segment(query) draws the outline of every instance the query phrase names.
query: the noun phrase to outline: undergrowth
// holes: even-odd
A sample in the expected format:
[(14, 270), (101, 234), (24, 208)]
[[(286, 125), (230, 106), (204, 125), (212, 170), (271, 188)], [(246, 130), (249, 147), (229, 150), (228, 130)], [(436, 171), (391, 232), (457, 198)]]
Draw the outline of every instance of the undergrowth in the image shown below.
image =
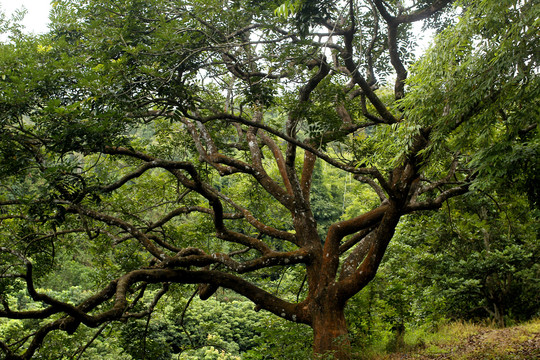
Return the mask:
[(405, 333), (401, 346), (390, 351), (382, 348), (380, 344), (367, 349), (360, 354), (356, 354), (356, 359), (377, 360), (418, 359), (449, 359), (472, 360), (521, 360), (540, 359), (540, 318), (520, 325), (500, 329), (491, 324), (478, 324), (466, 322), (456, 322), (442, 325), (433, 332), (422, 328), (412, 329)]

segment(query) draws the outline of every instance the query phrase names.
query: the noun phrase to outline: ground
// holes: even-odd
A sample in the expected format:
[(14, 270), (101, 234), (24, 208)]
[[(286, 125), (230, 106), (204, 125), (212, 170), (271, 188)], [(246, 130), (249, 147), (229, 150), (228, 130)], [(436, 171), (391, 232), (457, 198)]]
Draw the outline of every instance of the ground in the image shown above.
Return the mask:
[(540, 359), (540, 319), (526, 324), (502, 329), (468, 324), (454, 324), (442, 329), (433, 338), (425, 340), (417, 340), (419, 344), (416, 348), (408, 351), (389, 354), (382, 356), (376, 356), (372, 359), (381, 360), (432, 359), (488, 360), (529, 360)]

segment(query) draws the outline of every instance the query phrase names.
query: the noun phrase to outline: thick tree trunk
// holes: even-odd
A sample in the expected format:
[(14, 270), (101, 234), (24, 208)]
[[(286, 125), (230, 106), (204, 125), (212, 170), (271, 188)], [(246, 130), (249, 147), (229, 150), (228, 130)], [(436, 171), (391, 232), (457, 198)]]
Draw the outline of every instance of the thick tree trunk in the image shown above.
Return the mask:
[(318, 355), (323, 358), (327, 355), (332, 355), (335, 360), (347, 360), (351, 359), (351, 351), (344, 311), (344, 306), (327, 302), (314, 311), (312, 325), (314, 333), (314, 343), (313, 348), (316, 359)]

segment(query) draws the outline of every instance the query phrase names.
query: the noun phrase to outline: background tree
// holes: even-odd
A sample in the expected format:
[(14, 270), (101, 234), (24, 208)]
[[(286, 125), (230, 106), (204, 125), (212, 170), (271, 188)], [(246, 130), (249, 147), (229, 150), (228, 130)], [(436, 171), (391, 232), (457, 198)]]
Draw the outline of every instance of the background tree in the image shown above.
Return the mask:
[(540, 309), (538, 305), (538, 279), (540, 269), (535, 260), (538, 256), (538, 212), (528, 203), (525, 195), (516, 193), (515, 187), (490, 192), (476, 191), (448, 201), (438, 213), (420, 213), (407, 215), (400, 223), (375, 279), (361, 296), (355, 296), (348, 304), (350, 332), (358, 332), (364, 335), (361, 340), (371, 347), (403, 350), (404, 334), (408, 346), (422, 341), (422, 335), (430, 332), (449, 321), (468, 321), (493, 323), (497, 326), (513, 325), (536, 317)]
[[(426, 293), (438, 294), (439, 300), (423, 304), (417, 302), (417, 309), (429, 316), (442, 316), (452, 319), (461, 319), (474, 320), (490, 318), (499, 326), (504, 326), (506, 320), (521, 320), (533, 318), (538, 312), (538, 284), (534, 279), (538, 277), (539, 269), (534, 259), (538, 256), (538, 214), (529, 209), (523, 196), (507, 195), (498, 194), (497, 198), (487, 196), (483, 193), (474, 192), (448, 203), (443, 211), (428, 219), (423, 216), (424, 232), (410, 231), (405, 230), (404, 246), (410, 249), (397, 256), (396, 262), (402, 256), (411, 257), (416, 266), (421, 266), (413, 273), (425, 275), (414, 276), (417, 284), (424, 283)], [(427, 243), (429, 248), (417, 253), (411, 249), (423, 248)]]
[[(350, 358), (344, 305), (373, 279), (402, 216), (418, 211), (438, 209), (449, 198), (466, 193), (471, 186), (479, 187), (509, 169), (513, 162), (501, 160), (500, 148), (517, 161), (533, 161), (537, 148), (538, 78), (537, 10), (532, 1), (460, 2), (467, 9), (459, 23), (441, 33), (434, 48), (413, 68), (414, 76), (406, 83), (414, 45), (411, 23), (437, 17), (452, 1), (437, 0), (408, 3), (390, 1), (292, 2), (131, 0), (127, 1), (54, 1), (50, 34), (31, 38), (15, 32), (0, 52), (2, 148), (0, 202), (2, 226), (0, 237), (2, 318), (38, 320), (35, 330), (0, 343), (6, 359), (32, 359), (55, 330), (73, 334), (81, 327), (99, 328), (113, 321), (146, 318), (175, 284), (198, 284), (200, 299), (209, 299), (220, 287), (228, 288), (281, 318), (309, 325), (313, 330), (313, 349), (316, 354), (331, 353), (338, 359)], [(325, 210), (318, 196), (340, 200), (318, 181), (316, 163), (323, 162), (365, 185), (354, 196), (366, 198), (368, 206), (358, 206), (363, 211), (337, 221), (335, 212)], [(82, 299), (66, 299), (38, 290), (39, 283), (62, 268), (68, 256), (95, 270)], [(264, 280), (276, 276), (276, 267), (290, 267), (299, 274), (296, 291), (281, 295)], [(33, 301), (30, 307), (12, 301), (10, 295), (24, 287)], [(396, 75), (392, 92), (383, 88), (390, 72)], [(151, 291), (153, 300), (140, 300)], [(495, 171), (488, 164), (497, 159)]]

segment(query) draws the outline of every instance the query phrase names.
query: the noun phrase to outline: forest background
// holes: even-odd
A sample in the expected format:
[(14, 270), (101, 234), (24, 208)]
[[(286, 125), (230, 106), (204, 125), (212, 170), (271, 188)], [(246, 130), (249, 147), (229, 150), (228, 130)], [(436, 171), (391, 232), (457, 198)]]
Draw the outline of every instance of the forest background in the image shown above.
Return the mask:
[[(305, 359), (313, 356), (359, 357), (373, 349), (397, 349), (452, 320), (490, 321), (501, 327), (538, 317), (540, 309), (540, 259), (538, 192), (539, 46), (537, 33), (540, 11), (534, 1), (467, 2), (435, 1), (286, 1), (177, 1), (53, 1), (50, 32), (38, 36), (23, 33), (16, 18), (2, 18), (2, 30), (9, 38), (1, 45), (0, 252), (0, 350), (7, 359)], [(439, 35), (422, 59), (414, 59), (415, 39), (411, 24), (421, 21)]]

